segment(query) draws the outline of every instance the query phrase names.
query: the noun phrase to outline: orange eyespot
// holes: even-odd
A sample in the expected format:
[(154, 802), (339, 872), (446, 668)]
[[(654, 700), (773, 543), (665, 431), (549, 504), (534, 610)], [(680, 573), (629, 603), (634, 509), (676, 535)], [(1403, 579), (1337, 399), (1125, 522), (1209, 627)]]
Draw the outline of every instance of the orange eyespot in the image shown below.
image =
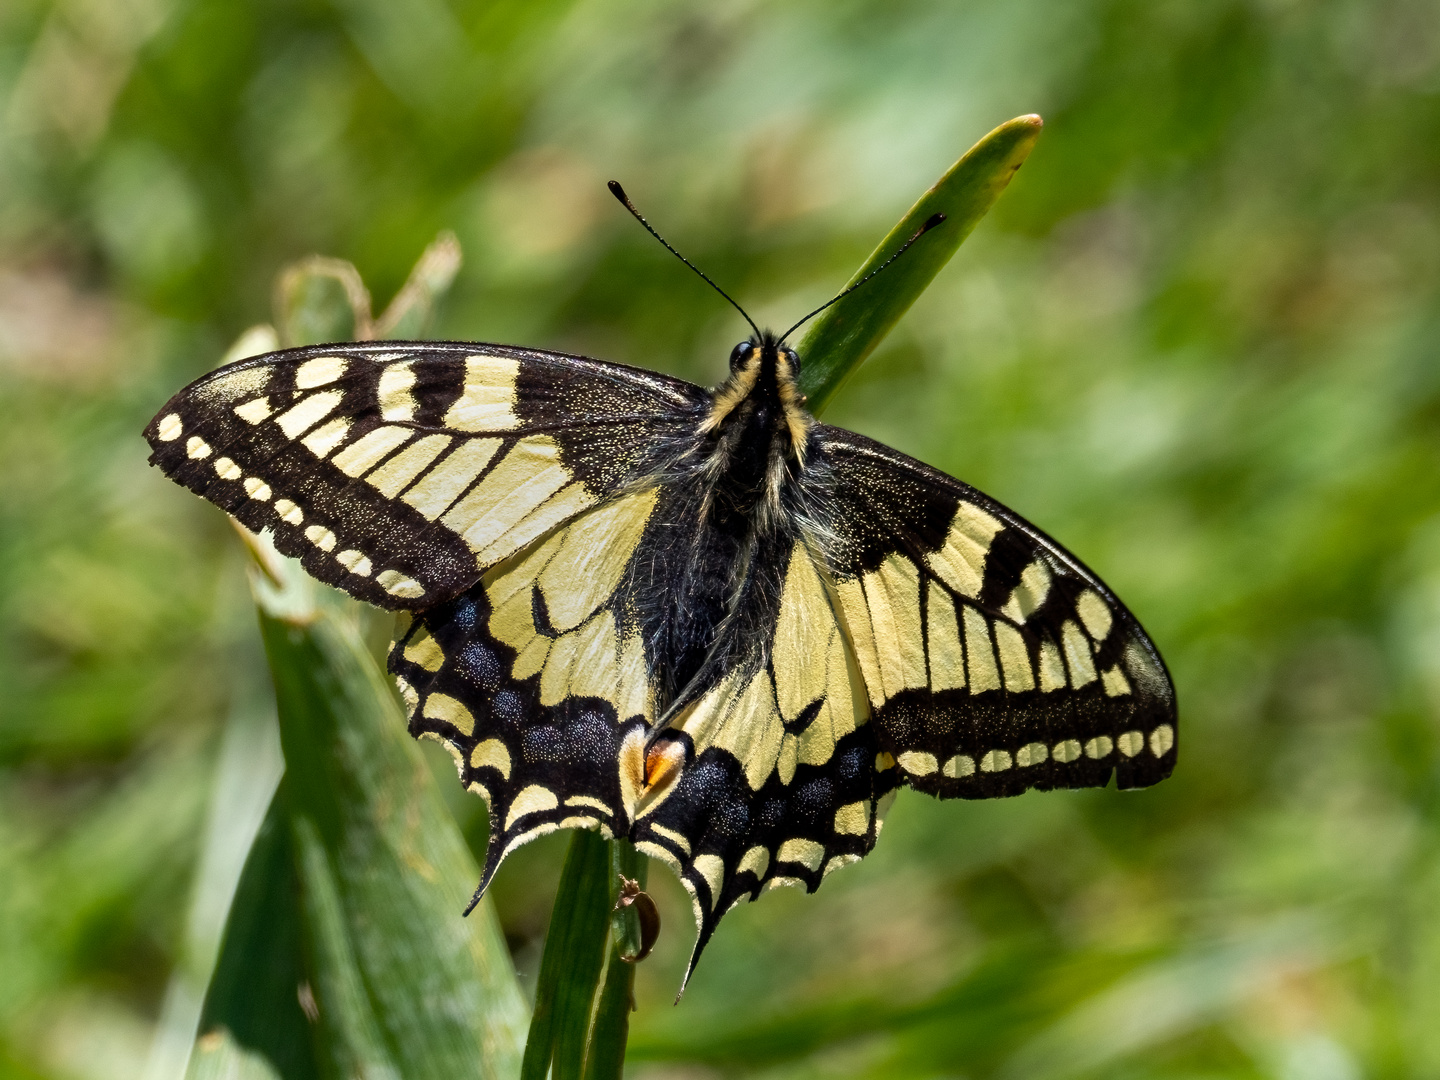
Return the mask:
[(654, 792), (667, 786), (678, 776), (684, 764), (685, 756), (684, 746), (680, 741), (668, 739), (654, 744), (647, 753), (645, 771), (645, 789), (647, 794)]

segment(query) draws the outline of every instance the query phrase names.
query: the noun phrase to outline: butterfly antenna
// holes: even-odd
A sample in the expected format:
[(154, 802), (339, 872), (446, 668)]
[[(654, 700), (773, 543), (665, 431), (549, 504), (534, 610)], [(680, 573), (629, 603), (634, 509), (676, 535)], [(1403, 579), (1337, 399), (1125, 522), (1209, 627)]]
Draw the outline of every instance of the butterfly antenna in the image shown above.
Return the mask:
[(777, 344), (782, 344), (787, 337), (805, 323), (874, 278), (892, 264), (902, 255), (923, 235), (946, 220), (946, 214), (936, 213), (926, 220), (922, 225), (902, 246), (883, 263), (860, 280), (847, 288), (827, 302), (805, 316), (781, 335)]
[(761, 335), (759, 328), (741, 306), (702, 271), (688, 260), (661, 236), (638, 211), (630, 200), (619, 182), (612, 180), (607, 185), (611, 192), (643, 227), (666, 248), (707, 283), (736, 309), (753, 329), (758, 340)]

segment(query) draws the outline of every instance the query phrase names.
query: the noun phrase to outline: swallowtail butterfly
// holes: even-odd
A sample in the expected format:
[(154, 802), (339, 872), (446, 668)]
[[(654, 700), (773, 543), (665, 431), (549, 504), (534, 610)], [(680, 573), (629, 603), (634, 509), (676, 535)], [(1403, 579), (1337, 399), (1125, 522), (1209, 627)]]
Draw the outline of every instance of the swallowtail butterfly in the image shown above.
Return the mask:
[(296, 558), (316, 577), (370, 603), (410, 616), (388, 657), (416, 736), (440, 740), (455, 757), (463, 783), (488, 801), (492, 834), (477, 899), (509, 851), (557, 828), (598, 828), (673, 866), (693, 897), (699, 930), (690, 970), (727, 909), (778, 885), (816, 889), (826, 875), (872, 850), (888, 803), (903, 785), (943, 798), (990, 798), (1036, 789), (1150, 785), (1169, 775), (1177, 758), (1176, 699), (1161, 657), (1135, 618), (1091, 571), (1041, 531), (968, 485), (863, 436), (814, 421), (796, 385), (802, 359), (773, 335), (759, 332), (732, 350), (729, 376), (716, 390), (599, 359), (503, 345), (443, 342), (368, 342), (291, 349), (230, 364), (182, 389), (146, 428), (154, 465)]

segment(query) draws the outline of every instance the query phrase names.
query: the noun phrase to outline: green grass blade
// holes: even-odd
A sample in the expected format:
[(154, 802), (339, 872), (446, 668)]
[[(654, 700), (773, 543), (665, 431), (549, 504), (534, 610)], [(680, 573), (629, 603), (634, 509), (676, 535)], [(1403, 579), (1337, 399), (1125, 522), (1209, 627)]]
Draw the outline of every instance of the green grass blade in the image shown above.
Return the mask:
[(643, 891), (647, 884), (649, 859), (638, 851), (629, 840), (620, 840), (609, 843), (611, 870), (609, 881), (611, 933), (615, 950), (620, 956), (632, 961), (639, 954), (641, 947), (641, 930), (639, 917), (634, 906), (620, 906), (621, 877), (637, 882)]
[(608, 922), (610, 861), (609, 844), (593, 830), (574, 830), (548, 929), (538, 980), (535, 1005), (525, 1051), (520, 1080), (544, 1080), (553, 1063), (553, 1080), (578, 1080), (582, 1072), (590, 1024), (591, 1009), (603, 967)]
[(347, 1077), (354, 1076), (374, 1080), (399, 1080), (400, 1074), (391, 1058), (388, 1040), (372, 1005), (351, 938), (346, 909), (327, 846), (314, 822), (302, 813), (293, 815), (290, 822), (300, 882), (305, 926), (309, 940), (309, 966), (314, 975), (313, 998), (323, 1009), (323, 1030), (334, 1074)]
[(633, 991), (636, 965), (621, 960), (617, 948), (612, 948), (607, 959), (605, 976), (596, 1010), (595, 1022), (590, 1038), (583, 1080), (618, 1080), (622, 1077), (629, 1027), (629, 1015), (633, 1008)]
[[(269, 614), (262, 605), (261, 628), (274, 679), (287, 771), (286, 782), (312, 944), (313, 981), (322, 1024), (328, 1035), (359, 1040), (337, 1057), (367, 1063), (389, 1060), (405, 1078), (510, 1077), (517, 1071), (524, 1006), (492, 906), (481, 903), (467, 920), (460, 917), (479, 872), (406, 729), (403, 715), (350, 620), (323, 608), (308, 622), (287, 621)], [(381, 1041), (373, 1047), (355, 994), (363, 992)], [(358, 981), (349, 979), (345, 949), (349, 951)]]
[(925, 235), (911, 250), (872, 282), (834, 304), (815, 319), (797, 348), (803, 362), (801, 389), (808, 396), (810, 410), (818, 414), (848, 376), (861, 364), (910, 307), (998, 198), (1033, 147), (1042, 127), (1040, 117), (1028, 114), (1002, 124), (980, 140), (918, 200), (850, 280), (853, 285), (883, 263), (935, 213), (944, 212), (947, 221)]
[(196, 1079), (237, 1055), (263, 1060), (282, 1080), (317, 1080), (324, 1074), (315, 1052), (314, 1032), (300, 1004), (300, 989), (309, 980), (303, 954), (299, 882), (295, 871), (283, 782), (248, 854), (231, 906), (219, 957), (210, 983), (199, 1027), (201, 1032), (186, 1075)]
[(264, 683), (263, 661), (258, 647), (230, 653), (236, 661), (235, 687), (213, 777), (201, 855), (197, 865), (181, 951), (167, 987), (145, 1071), (145, 1080), (177, 1080), (184, 1075), (201, 1029), (199, 1025), (235, 894), (258, 832), (273, 801), (283, 768), (271, 693)]
[(610, 859), (610, 941), (605, 974), (591, 1030), (583, 1080), (621, 1080), (629, 1029), (629, 1018), (634, 1006), (633, 990), (636, 964), (632, 961), (641, 949), (641, 933), (639, 919), (633, 906), (619, 907), (621, 877), (637, 881), (642, 888), (647, 884), (648, 860), (628, 840), (615, 840), (608, 843)]

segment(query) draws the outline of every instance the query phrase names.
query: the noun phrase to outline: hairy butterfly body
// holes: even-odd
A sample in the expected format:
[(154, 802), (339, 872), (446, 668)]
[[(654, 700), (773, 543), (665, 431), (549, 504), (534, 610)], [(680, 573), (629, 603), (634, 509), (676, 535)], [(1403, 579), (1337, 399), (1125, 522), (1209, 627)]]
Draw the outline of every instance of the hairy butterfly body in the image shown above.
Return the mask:
[(825, 875), (872, 849), (888, 799), (905, 785), (945, 798), (1013, 795), (1030, 788), (1150, 785), (1171, 773), (1176, 757), (1175, 695), (1161, 659), (1137, 621), (1093, 574), (1046, 535), (972, 488), (864, 437), (814, 421), (797, 387), (799, 357), (765, 333), (735, 347), (729, 379), (716, 390), (589, 358), (486, 344), (387, 342), (301, 348), (242, 361), (204, 377), (177, 395), (147, 428), (154, 464), (299, 559), (314, 576), (382, 607), (413, 613), (389, 657), (416, 735), (441, 740), (455, 756), (463, 783), (487, 799), (492, 829), (481, 891), (514, 847), (557, 828), (598, 828), (672, 864), (693, 896), (700, 932), (691, 967), (727, 909), (779, 884), (816, 889)]

